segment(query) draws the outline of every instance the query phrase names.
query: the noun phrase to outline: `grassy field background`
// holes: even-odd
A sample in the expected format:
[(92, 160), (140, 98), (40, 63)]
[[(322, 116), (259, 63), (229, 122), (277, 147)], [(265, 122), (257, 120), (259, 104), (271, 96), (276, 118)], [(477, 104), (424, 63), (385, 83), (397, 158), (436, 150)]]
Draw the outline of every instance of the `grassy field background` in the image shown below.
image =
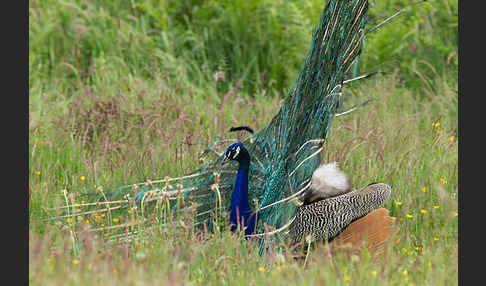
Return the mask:
[[(243, 241), (227, 232), (217, 235), (182, 228), (177, 220), (171, 229), (149, 232), (133, 247), (112, 247), (103, 242), (102, 235), (82, 238), (88, 242), (80, 252), (72, 248), (70, 228), (98, 227), (108, 219), (86, 216), (56, 223), (48, 220), (48, 209), (65, 204), (62, 190), (67, 190), (71, 199), (78, 202), (101, 185), (106, 192), (122, 185), (184, 174), (198, 167), (200, 152), (218, 137), (229, 138), (228, 127), (245, 124), (257, 129), (266, 125), (277, 111), (288, 90), (295, 81), (310, 46), (312, 32), (318, 21), (326, 1), (280, 0), (225, 1), (221, 0), (159, 1), (155, 0), (111, 1), (96, 0), (38, 1), (30, 0), (29, 5), (29, 277), (31, 285), (85, 284), (124, 285), (181, 284), (298, 285), (456, 285), (458, 280), (457, 181), (458, 172), (457, 129), (457, 1), (431, 1), (414, 7), (388, 25), (368, 36), (360, 62), (359, 72), (378, 70), (382, 72), (373, 78), (348, 85), (343, 94), (345, 108), (372, 98), (370, 105), (334, 120), (322, 158), (325, 162), (337, 160), (344, 171), (351, 175), (356, 188), (377, 180), (392, 185), (392, 196), (385, 206), (397, 219), (400, 241), (391, 251), (386, 263), (373, 260), (368, 255), (327, 257), (323, 246), (310, 254), (306, 267), (285, 252), (260, 257), (253, 242)], [(410, 2), (396, 0), (372, 1), (368, 27), (372, 27)], [(123, 223), (128, 214), (120, 214), (116, 223)], [(225, 76), (215, 81), (215, 74)]]

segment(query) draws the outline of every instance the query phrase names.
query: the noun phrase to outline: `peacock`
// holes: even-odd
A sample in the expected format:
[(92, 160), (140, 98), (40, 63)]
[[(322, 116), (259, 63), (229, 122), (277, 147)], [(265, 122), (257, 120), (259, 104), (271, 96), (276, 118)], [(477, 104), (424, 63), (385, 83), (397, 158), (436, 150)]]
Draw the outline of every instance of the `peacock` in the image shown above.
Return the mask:
[[(335, 163), (321, 165), (320, 155), (325, 145), (334, 117), (349, 113), (353, 109), (342, 112), (342, 91), (345, 84), (375, 74), (371, 73), (360, 76), (348, 76), (359, 59), (365, 34), (366, 17), (369, 6), (368, 0), (329, 0), (324, 9), (312, 41), (309, 53), (302, 67), (295, 85), (291, 88), (280, 109), (268, 125), (255, 132), (247, 127), (237, 128), (231, 131), (251, 130), (250, 136), (240, 142), (232, 143), (224, 153), (218, 153), (212, 144), (203, 153), (217, 153), (213, 160), (205, 162), (195, 171), (181, 177), (156, 180), (122, 186), (110, 193), (98, 190), (100, 195), (96, 203), (89, 203), (79, 206), (86, 213), (112, 212), (124, 208), (137, 208), (142, 211), (151, 206), (155, 209), (148, 218), (135, 223), (149, 226), (165, 213), (170, 212), (175, 216), (187, 210), (194, 214), (194, 228), (208, 227), (212, 229), (221, 227), (221, 219), (231, 222), (233, 231), (242, 225), (246, 237), (259, 239), (261, 250), (268, 249), (271, 241), (288, 238), (295, 242), (310, 236), (320, 240), (349, 241), (359, 237), (366, 225), (376, 225), (375, 233), (385, 231), (387, 235), (379, 235), (378, 244), (398, 230), (390, 225), (392, 220), (381, 207), (391, 195), (391, 188), (386, 184), (374, 183), (358, 190), (352, 190), (351, 182), (347, 176), (342, 174)], [(110, 237), (118, 241), (129, 241), (137, 238), (138, 231), (127, 231)], [(128, 225), (110, 226), (109, 230), (127, 229)], [(327, 185), (321, 182), (338, 181)], [(68, 213), (65, 217), (79, 214)], [(353, 237), (353, 228), (358, 231)], [(107, 231), (99, 227), (96, 231)]]
[[(313, 173), (307, 190), (302, 196), (303, 202), (300, 203), (295, 215), (288, 227), (288, 231), (291, 245), (306, 240), (310, 236), (312, 240), (323, 241), (331, 241), (351, 223), (365, 216), (385, 203), (391, 193), (391, 187), (382, 183), (372, 183), (359, 190), (351, 191), (352, 186), (350, 177), (339, 169), (337, 162), (332, 162), (318, 167)], [(258, 216), (257, 211), (252, 210), (248, 198), (248, 172), (251, 160), (250, 154), (241, 142), (236, 142), (228, 147), (223, 156), (222, 164), (232, 161), (238, 162), (238, 170), (232, 194), (230, 216), (231, 232), (242, 228), (246, 237), (251, 237), (254, 232)], [(361, 222), (357, 221), (353, 227), (360, 228), (355, 225), (362, 224), (360, 234), (363, 235), (364, 229), (379, 238), (368, 242), (370, 247), (372, 243), (383, 245), (385, 241), (398, 231), (398, 227), (388, 226), (392, 221), (387, 221), (386, 211), (385, 215), (380, 216), (372, 215)], [(249, 127), (235, 127), (229, 131), (240, 130), (244, 129), (253, 132)], [(379, 224), (378, 229), (375, 224)]]

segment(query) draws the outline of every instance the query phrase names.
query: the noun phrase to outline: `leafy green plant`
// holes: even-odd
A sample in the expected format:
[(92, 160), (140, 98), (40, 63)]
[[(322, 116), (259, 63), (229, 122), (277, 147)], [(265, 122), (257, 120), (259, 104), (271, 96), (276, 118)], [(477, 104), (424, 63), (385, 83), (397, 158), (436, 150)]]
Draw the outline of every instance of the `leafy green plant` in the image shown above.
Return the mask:
[[(407, 86), (419, 91), (426, 81), (445, 71), (457, 71), (458, 67), (457, 55), (458, 47), (458, 37), (457, 28), (458, 10), (457, 1), (445, 0), (438, 0), (422, 3), (410, 8), (391, 22), (378, 30), (370, 33), (366, 36), (365, 49), (360, 62), (361, 71), (372, 70), (381, 70), (391, 74), (397, 67), (401, 73), (400, 78)], [(393, 12), (410, 5), (409, 1), (384, 0), (375, 2), (370, 10), (369, 27), (371, 28), (390, 16)]]
[[(139, 0), (115, 2), (103, 0), (89, 1), (72, 0), (67, 2), (30, 0), (29, 9), (29, 80), (31, 92), (39, 94), (52, 88), (64, 90), (67, 96), (74, 90), (88, 86), (102, 89), (108, 82), (125, 81), (135, 77), (153, 78), (156, 73), (163, 73), (175, 78), (185, 77), (193, 83), (210, 81), (214, 72), (224, 71), (227, 79), (217, 87), (223, 94), (240, 81), (239, 88), (253, 93), (261, 87), (284, 92), (293, 85), (310, 45), (311, 35), (326, 1), (307, 1), (297, 0), (287, 1), (253, 0), (249, 1), (199, 0), (172, 1), (166, 0)], [(390, 74), (396, 66), (401, 70), (400, 79), (408, 86), (418, 89), (436, 73), (441, 74), (446, 67), (457, 71), (457, 2), (450, 0), (436, 0), (417, 5), (377, 31), (367, 35), (364, 51), (360, 60), (360, 68), (362, 72), (379, 69)], [(369, 14), (369, 27), (376, 25), (400, 9), (409, 5), (408, 1), (384, 0), (373, 2)]]

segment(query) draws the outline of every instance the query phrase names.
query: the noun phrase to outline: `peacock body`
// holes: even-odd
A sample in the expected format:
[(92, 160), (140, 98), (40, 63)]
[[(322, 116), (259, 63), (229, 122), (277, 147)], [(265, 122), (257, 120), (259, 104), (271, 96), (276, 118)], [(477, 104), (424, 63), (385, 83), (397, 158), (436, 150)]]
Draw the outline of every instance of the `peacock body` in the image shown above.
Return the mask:
[(366, 215), (384, 204), (391, 194), (391, 189), (388, 185), (381, 183), (373, 183), (361, 189), (352, 191), (338, 196), (303, 205), (298, 208), (294, 219), (289, 227), (290, 237), (293, 243), (299, 242), (306, 239), (308, 235), (312, 236), (312, 240), (323, 241), (330, 240), (335, 237), (343, 230), (354, 221)]
[[(228, 161), (227, 152), (204, 164), (192, 173), (179, 178), (170, 178), (120, 187), (108, 196), (104, 196), (98, 201), (107, 205), (114, 201), (124, 208), (139, 203), (142, 209), (150, 204), (157, 205), (165, 204), (173, 210), (191, 209), (194, 213), (195, 227), (214, 226), (217, 215), (223, 211), (230, 211), (230, 221), (236, 225), (242, 214), (247, 227), (246, 234), (260, 237), (263, 246), (268, 245), (266, 240), (274, 238), (262, 235), (268, 226), (276, 230), (289, 228), (290, 238), (297, 240), (311, 231), (317, 238), (332, 237), (350, 223), (379, 206), (388, 198), (390, 190), (383, 185), (369, 186), (361, 190), (349, 192), (350, 188), (339, 189), (329, 198), (309, 189), (313, 174), (320, 164), (320, 155), (333, 119), (340, 109), (343, 84), (352, 66), (357, 60), (361, 52), (368, 7), (368, 0), (328, 0), (314, 35), (310, 50), (295, 84), (288, 94), (279, 111), (268, 125), (233, 147), (240, 146), (240, 152), (246, 151), (252, 159), (247, 162)], [(295, 203), (295, 199), (303, 199), (305, 204), (301, 206)], [(255, 206), (252, 211), (249, 202), (253, 202)], [(150, 219), (143, 222), (150, 225)]]
[[(341, 171), (336, 162), (322, 165), (314, 171), (309, 187), (302, 197), (304, 201), (297, 209), (296, 213), (290, 223), (288, 232), (291, 245), (308, 239), (310, 235), (312, 241), (328, 241), (334, 238), (344, 229), (354, 221), (366, 215), (380, 206), (388, 199), (391, 193), (391, 189), (388, 185), (381, 183), (373, 183), (359, 190), (351, 191), (351, 183), (348, 175)], [(231, 230), (235, 231), (239, 225), (243, 227), (246, 237), (253, 235), (257, 213), (251, 209), (248, 199), (248, 168), (251, 158), (248, 152), (241, 142), (237, 142), (228, 147), (224, 155), (222, 165), (232, 160), (238, 162), (239, 166), (232, 194), (230, 216)]]

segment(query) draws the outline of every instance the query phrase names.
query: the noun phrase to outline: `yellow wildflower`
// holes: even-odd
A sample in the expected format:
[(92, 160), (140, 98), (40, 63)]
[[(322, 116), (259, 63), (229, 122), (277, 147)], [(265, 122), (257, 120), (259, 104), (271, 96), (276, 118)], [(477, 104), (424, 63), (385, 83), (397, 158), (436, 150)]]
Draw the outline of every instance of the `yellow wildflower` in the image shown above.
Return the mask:
[(89, 224), (90, 223), (89, 220), (86, 220), (86, 223)]
[(40, 171), (36, 171), (36, 174), (39, 175), (40, 175)]
[(399, 201), (397, 202), (396, 203), (397, 206), (401, 206), (402, 204), (403, 203)]
[(114, 217), (113, 222), (118, 223), (119, 222), (119, 218), (115, 218)]
[(72, 223), (72, 218), (68, 218), (67, 221), (68, 223)]
[(111, 180), (108, 178), (106, 178), (105, 181), (108, 182)]
[(73, 261), (72, 259), (72, 264), (76, 265), (80, 262), (76, 259), (74, 259)]
[(81, 216), (79, 216), (77, 217), (78, 221), (84, 220), (83, 219), (83, 217)]
[(432, 263), (430, 261), (426, 264), (430, 267), (432, 266)]
[(425, 193), (427, 191), (427, 187), (425, 185), (422, 189), (423, 192)]
[(409, 214), (407, 214), (406, 217), (409, 218), (413, 218), (413, 215)]
[(84, 204), (86, 202), (83, 200), (82, 199), (81, 204)]
[(434, 241), (438, 241), (440, 239), (438, 237), (434, 237), (433, 239)]
[(377, 275), (377, 271), (371, 271), (371, 275), (374, 277)]
[(458, 212), (453, 212), (453, 216), (455, 217), (458, 216)]
[(402, 273), (403, 275), (407, 275), (408, 273), (407, 269), (406, 271), (405, 269)]
[(266, 271), (264, 267), (260, 267), (257, 269), (261, 272), (265, 272)]
[(350, 281), (350, 277), (348, 276), (344, 276), (344, 281)]
[(443, 184), (447, 184), (447, 182), (444, 178), (440, 178), (440, 182)]
[(80, 180), (81, 179), (83, 182), (85, 180), (85, 176), (81, 176)]
[(353, 90), (354, 95), (355, 94), (359, 93), (358, 92), (358, 91), (355, 87)]
[(421, 212), (422, 214), (426, 214), (428, 212), (426, 210), (422, 209)]
[(440, 126), (440, 122), (438, 121), (434, 123), (434, 127), (436, 128)]
[(434, 209), (439, 209), (440, 206), (438, 205), (434, 205)]
[(455, 137), (454, 139), (454, 136), (450, 136), (452, 137), (449, 137), (449, 139), (451, 142), (454, 141)]

